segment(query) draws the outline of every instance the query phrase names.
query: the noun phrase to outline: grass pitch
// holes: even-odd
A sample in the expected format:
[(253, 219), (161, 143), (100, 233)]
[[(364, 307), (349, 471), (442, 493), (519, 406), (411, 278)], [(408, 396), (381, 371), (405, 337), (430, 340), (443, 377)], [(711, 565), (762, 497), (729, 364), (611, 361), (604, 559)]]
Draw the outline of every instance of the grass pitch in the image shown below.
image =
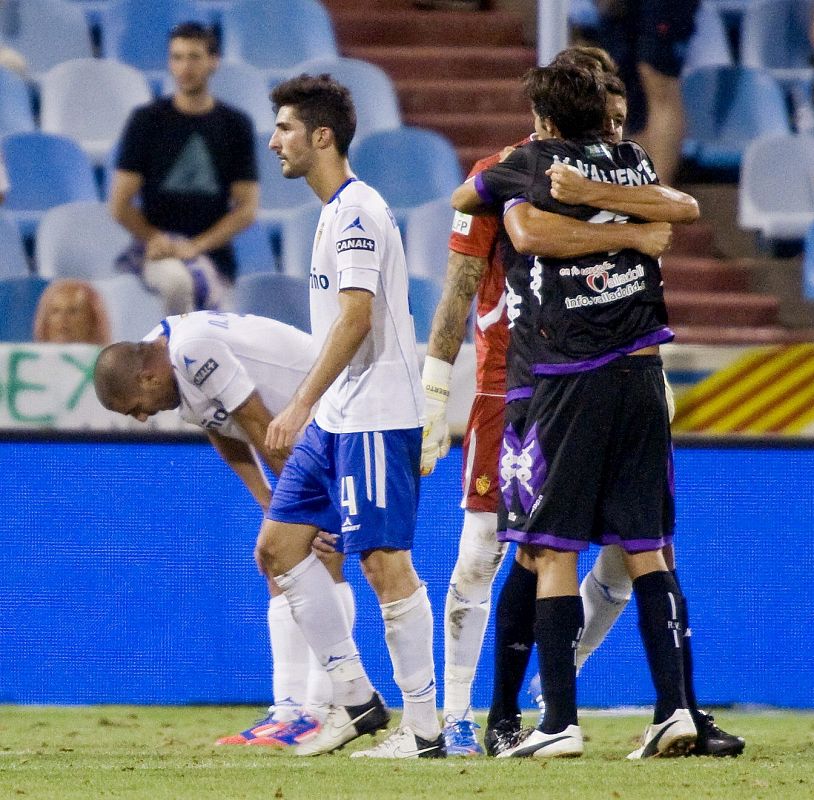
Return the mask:
[(337, 754), (303, 759), (261, 747), (214, 747), (213, 742), (219, 736), (247, 728), (256, 717), (254, 710), (244, 707), (56, 707), (0, 706), (0, 799), (75, 800), (103, 798), (144, 798), (148, 800), (281, 800), (330, 800), (345, 798), (441, 798), (445, 800), (510, 800), (523, 798), (657, 800), (712, 798), (719, 800), (814, 798), (814, 714), (716, 714), (721, 726), (747, 738), (746, 754), (737, 759), (687, 758), (630, 763), (623, 760), (648, 722), (644, 717), (583, 716), (581, 723), (587, 740), (585, 757), (575, 760), (497, 760), (484, 757), (430, 761), (351, 761), (346, 754), (372, 741), (366, 737)]

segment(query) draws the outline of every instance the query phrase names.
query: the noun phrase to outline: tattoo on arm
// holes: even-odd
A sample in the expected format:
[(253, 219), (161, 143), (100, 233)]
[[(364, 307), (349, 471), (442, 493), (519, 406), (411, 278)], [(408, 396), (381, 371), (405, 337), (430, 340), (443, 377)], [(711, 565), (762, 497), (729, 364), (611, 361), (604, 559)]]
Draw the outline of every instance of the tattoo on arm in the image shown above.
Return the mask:
[(442, 297), (434, 315), (427, 354), (453, 364), (465, 335), (467, 317), (479, 285), (488, 263), (486, 258), (465, 255), (449, 250), (447, 272)]

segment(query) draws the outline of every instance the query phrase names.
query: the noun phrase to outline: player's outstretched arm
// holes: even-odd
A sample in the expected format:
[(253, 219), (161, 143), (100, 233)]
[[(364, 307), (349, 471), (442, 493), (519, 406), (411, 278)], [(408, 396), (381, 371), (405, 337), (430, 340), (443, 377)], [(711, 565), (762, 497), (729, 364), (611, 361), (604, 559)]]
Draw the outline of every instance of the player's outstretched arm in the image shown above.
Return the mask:
[(362, 289), (345, 289), (338, 292), (339, 313), (328, 332), (325, 342), (313, 366), (287, 406), (268, 426), (265, 440), (268, 448), (273, 451), (280, 451), (293, 447), (301, 430), (308, 421), (313, 407), (350, 362), (371, 329), (372, 321), (373, 293)]
[(504, 225), (515, 249), (522, 254), (540, 256), (546, 258), (574, 258), (595, 253), (604, 253), (631, 248), (655, 258), (659, 257), (671, 242), (671, 224), (662, 222), (635, 224), (598, 224), (585, 222), (561, 215), (539, 210), (526, 202), (514, 204), (504, 215)]
[(213, 431), (207, 431), (208, 438), (223, 459), (238, 476), (263, 510), (267, 510), (270, 504), (271, 496), (270, 486), (253, 450), (246, 443), (236, 439), (225, 437)]
[(691, 223), (699, 218), (698, 202), (692, 196), (667, 186), (652, 184), (637, 186), (626, 186), (590, 180), (572, 166), (557, 161), (545, 173), (551, 178), (551, 196), (560, 202), (573, 205), (586, 205), (627, 215), (654, 222)]

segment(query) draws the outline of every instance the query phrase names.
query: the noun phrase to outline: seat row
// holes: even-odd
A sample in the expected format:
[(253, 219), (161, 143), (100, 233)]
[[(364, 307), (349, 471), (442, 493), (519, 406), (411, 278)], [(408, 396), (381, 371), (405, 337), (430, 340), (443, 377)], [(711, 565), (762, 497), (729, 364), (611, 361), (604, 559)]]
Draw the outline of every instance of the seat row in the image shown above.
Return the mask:
[[(55, 206), (44, 214), (37, 228), (34, 249), (35, 272), (42, 277), (94, 279), (116, 275), (115, 259), (129, 244), (129, 234), (112, 219), (106, 206), (96, 199)], [(300, 278), (309, 274), (313, 238), (321, 208), (318, 203), (310, 203), (287, 210), (277, 227), (260, 220), (233, 239), (239, 275), (272, 270)], [(447, 247), (453, 212), (445, 195), (400, 212), (400, 223), (410, 274), (442, 280), (446, 269)], [(30, 270), (23, 239), (11, 214), (0, 210), (0, 277), (25, 276)]]
[[(171, 28), (180, 21), (195, 21), (215, 25), (221, 36), (224, 58), (231, 60), (242, 60), (270, 73), (309, 59), (339, 55), (330, 16), (322, 4), (315, 0), (238, 0), (214, 3), (210, 0), (113, 0), (85, 3), (66, 0), (7, 0), (0, 8), (0, 42), (16, 49), (25, 57), (32, 75), (37, 77), (60, 62), (93, 56), (91, 25), (98, 29), (101, 56), (116, 59), (147, 72), (164, 70), (166, 63), (166, 37)], [(88, 16), (82, 8), (91, 8)]]
[[(153, 100), (154, 94), (145, 74), (135, 68), (111, 59), (80, 58), (60, 63), (41, 76), (38, 96), (39, 128), (46, 132), (62, 134), (77, 140), (97, 164), (104, 163), (133, 109)], [(326, 56), (296, 64), (289, 74), (328, 72), (351, 90), (357, 109), (357, 137), (362, 137), (374, 131), (399, 127), (401, 119), (396, 91), (388, 76), (378, 67), (368, 62), (335, 56)], [(225, 61), (210, 79), (210, 88), (214, 96), (240, 109), (249, 115), (258, 131), (265, 133), (273, 130), (274, 118), (269, 93), (272, 87), (288, 76), (281, 73), (270, 79), (259, 69), (243, 62)], [(29, 87), (16, 73), (0, 68), (0, 135), (34, 130), (38, 127)], [(159, 94), (172, 94), (173, 86), (170, 77), (163, 73)]]
[[(307, 277), (258, 272), (238, 277), (234, 293), (234, 307), (237, 312), (271, 317), (306, 331), (310, 330), (308, 303), (309, 283)], [(164, 315), (163, 304), (159, 296), (147, 289), (136, 275), (120, 274), (110, 277), (93, 279), (91, 283), (100, 295), (110, 323), (112, 340), (140, 340)], [(0, 342), (31, 342), (34, 319), (38, 301), (49, 282), (47, 278), (31, 275), (0, 278), (0, 307), (5, 311), (0, 317)], [(409, 299), (418, 341), (427, 341), (433, 314), (440, 298), (441, 285), (430, 278), (411, 276), (409, 282)]]

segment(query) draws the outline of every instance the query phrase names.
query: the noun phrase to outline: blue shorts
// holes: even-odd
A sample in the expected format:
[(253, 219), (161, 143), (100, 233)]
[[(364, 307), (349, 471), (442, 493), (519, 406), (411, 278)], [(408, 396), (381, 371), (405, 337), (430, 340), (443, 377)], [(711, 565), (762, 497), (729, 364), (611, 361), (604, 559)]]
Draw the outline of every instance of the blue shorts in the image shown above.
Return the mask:
[(422, 428), (337, 434), (330, 433), (311, 422), (283, 468), (267, 516), (271, 520), (287, 523), (312, 525), (340, 536), (336, 547), (347, 554), (382, 548), (408, 550), (412, 548), (418, 507), (420, 474), (419, 470), (422, 435)]

